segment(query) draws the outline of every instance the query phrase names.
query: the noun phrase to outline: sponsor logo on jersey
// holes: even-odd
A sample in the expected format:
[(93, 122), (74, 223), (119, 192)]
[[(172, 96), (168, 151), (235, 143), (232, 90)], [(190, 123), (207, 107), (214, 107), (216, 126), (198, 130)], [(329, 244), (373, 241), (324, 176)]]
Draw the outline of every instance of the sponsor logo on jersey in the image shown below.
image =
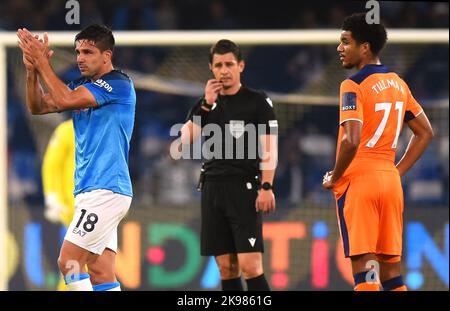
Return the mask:
[(267, 97), (266, 100), (269, 105), (273, 108), (273, 104), (270, 98)]
[(357, 109), (356, 98), (356, 93), (352, 92), (347, 92), (342, 95), (342, 111), (356, 110)]
[(83, 237), (88, 233), (76, 227), (72, 230), (72, 234), (73, 233), (77, 235), (81, 235), (79, 236)]
[(107, 82), (101, 79), (97, 79), (94, 83), (96, 85), (100, 87), (105, 88), (106, 91), (111, 92), (113, 89)]

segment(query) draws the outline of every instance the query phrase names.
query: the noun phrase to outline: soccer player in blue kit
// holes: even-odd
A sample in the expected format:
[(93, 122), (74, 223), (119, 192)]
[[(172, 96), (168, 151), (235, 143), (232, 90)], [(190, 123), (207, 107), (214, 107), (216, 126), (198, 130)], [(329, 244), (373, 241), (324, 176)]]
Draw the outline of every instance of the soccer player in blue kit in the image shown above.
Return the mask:
[[(112, 59), (115, 40), (110, 29), (101, 25), (95, 24), (87, 27), (75, 36), (75, 50), (77, 54), (77, 62), (82, 77), (66, 85), (59, 79), (51, 67), (49, 59), (53, 52), (49, 51), (47, 33), (41, 40), (26, 29), (18, 29), (19, 45), (23, 52), (23, 60), (27, 71), (26, 86), (26, 100), (29, 111), (35, 115), (71, 110), (75, 132), (75, 154), (76, 158), (75, 177), (75, 214), (65, 236), (58, 260), (59, 269), (64, 276), (69, 290), (80, 291), (100, 290), (121, 291), (115, 275), (115, 259), (117, 248), (117, 228), (120, 221), (126, 214), (130, 206), (133, 194), (128, 165), (128, 157), (135, 116), (136, 96), (133, 83), (127, 75), (113, 68)], [(41, 82), (45, 87), (47, 92), (42, 91)]]

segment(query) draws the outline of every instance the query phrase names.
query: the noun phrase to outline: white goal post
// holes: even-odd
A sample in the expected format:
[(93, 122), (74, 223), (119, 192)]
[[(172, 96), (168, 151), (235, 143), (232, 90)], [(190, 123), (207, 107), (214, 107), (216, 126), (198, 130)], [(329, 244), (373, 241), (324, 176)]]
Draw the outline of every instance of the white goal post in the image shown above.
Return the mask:
[[(187, 46), (204, 45), (208, 46), (220, 39), (226, 38), (232, 40), (241, 45), (303, 45), (326, 44), (338, 44), (341, 30), (337, 29), (329, 30), (275, 30), (241, 31), (120, 31), (114, 31), (117, 46)], [(6, 48), (11, 47), (17, 47), (17, 41), (16, 32), (0, 32), (0, 290), (7, 290), (8, 279), (7, 272), (7, 239), (8, 229), (7, 198), (7, 92), (7, 65)], [(449, 29), (444, 29), (388, 29), (388, 42), (399, 44), (449, 44)], [(51, 46), (72, 46), (74, 42), (75, 32), (48, 32)], [(43, 31), (36, 33), (41, 35)]]

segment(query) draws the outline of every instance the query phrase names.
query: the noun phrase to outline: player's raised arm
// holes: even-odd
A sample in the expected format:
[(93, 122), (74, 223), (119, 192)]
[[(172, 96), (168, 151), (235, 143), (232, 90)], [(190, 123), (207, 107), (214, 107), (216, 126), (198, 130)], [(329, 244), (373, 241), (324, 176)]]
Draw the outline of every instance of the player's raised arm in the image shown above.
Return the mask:
[(40, 101), (38, 98), (35, 85), (36, 77), (29, 76), (30, 91), (26, 93), (30, 99), (29, 106), (30, 111), (34, 114), (42, 114), (51, 112), (93, 107), (98, 106), (93, 94), (84, 87), (80, 87), (74, 90), (72, 90), (59, 79), (53, 70), (47, 56), (47, 48), (48, 38), (46, 34), (44, 36), (44, 42), (37, 40), (27, 29), (18, 29), (18, 36), (20, 40), (21, 47), (24, 52), (29, 58), (48, 90), (48, 96), (41, 92)]
[(30, 71), (27, 67), (26, 88), (26, 101), (27, 107), (30, 113), (34, 115), (44, 114), (57, 111), (57, 109), (52, 99), (49, 95), (44, 93), (38, 79), (37, 73), (34, 68)]
[[(26, 79), (26, 102), (28, 110), (33, 114), (42, 114), (57, 111), (56, 107), (53, 100), (49, 95), (44, 93), (40, 84), (39, 81), (36, 68), (34, 67), (33, 60), (29, 52), (22, 41), (19, 41), (18, 44), (21, 49), (23, 53), (23, 60), (26, 70), (27, 74)], [(45, 47), (47, 51), (46, 56), (49, 59), (53, 55), (53, 51), (48, 51), (48, 39), (45, 35), (45, 40), (40, 42), (43, 42)], [(20, 39), (25, 41), (23, 33), (20, 29), (17, 34)], [(38, 39), (37, 35), (33, 38)]]

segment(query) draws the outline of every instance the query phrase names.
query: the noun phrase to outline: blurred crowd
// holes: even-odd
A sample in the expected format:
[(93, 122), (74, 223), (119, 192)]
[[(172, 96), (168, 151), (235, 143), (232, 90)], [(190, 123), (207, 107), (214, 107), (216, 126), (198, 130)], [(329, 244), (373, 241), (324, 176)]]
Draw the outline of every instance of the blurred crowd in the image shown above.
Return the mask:
[[(337, 3), (328, 0), (317, 0), (313, 2), (292, 1), (282, 0), (275, 3), (266, 1), (210, 0), (185, 0), (181, 1), (169, 0), (131, 0), (127, 1), (117, 0), (80, 0), (80, 21), (82, 26), (94, 22), (101, 22), (111, 26), (115, 30), (159, 30), (182, 29), (265, 29), (314, 28), (337, 28), (342, 22), (342, 18), (350, 12), (366, 10), (364, 1), (341, 1)], [(63, 30), (78, 29), (78, 25), (68, 25), (65, 20), (67, 9), (65, 8), (66, 0), (44, 0), (40, 1), (20, 0), (2, 0), (0, 4), (0, 29), (13, 30), (23, 26), (36, 30)], [(448, 28), (448, 3), (442, 2), (421, 2), (381, 1), (381, 16), (388, 27), (405, 28), (415, 27), (436, 28)]]

